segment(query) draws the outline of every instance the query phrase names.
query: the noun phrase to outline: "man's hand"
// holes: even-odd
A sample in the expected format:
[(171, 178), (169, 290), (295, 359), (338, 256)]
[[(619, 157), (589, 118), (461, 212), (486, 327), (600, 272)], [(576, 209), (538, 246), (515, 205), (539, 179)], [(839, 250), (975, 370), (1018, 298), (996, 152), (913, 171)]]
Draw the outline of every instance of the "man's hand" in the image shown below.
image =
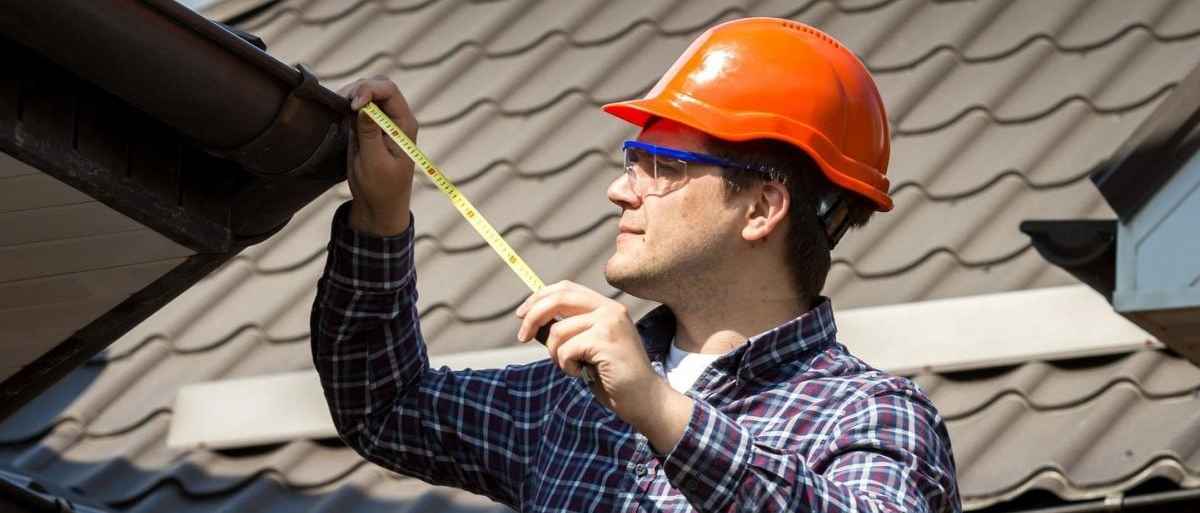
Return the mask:
[(556, 318), (560, 319), (551, 328), (546, 343), (552, 361), (569, 375), (578, 376), (584, 363), (594, 366), (597, 382), (592, 389), (599, 401), (648, 437), (655, 446), (664, 452), (669, 451), (679, 439), (690, 416), (692, 400), (675, 391), (652, 368), (644, 347), (625, 306), (601, 294), (576, 283), (561, 281), (535, 292), (518, 307), (516, 315), (523, 320), (517, 335), (522, 342), (530, 340), (541, 326)]
[(360, 79), (341, 88), (338, 94), (351, 100), (351, 108), (358, 112), (347, 150), (347, 172), (350, 188), (355, 200), (351, 206), (350, 222), (353, 229), (379, 236), (392, 236), (404, 232), (408, 227), (414, 168), (414, 163), (367, 115), (358, 110), (372, 100), (398, 125), (403, 132), (415, 141), (419, 124), (396, 84), (382, 76), (369, 79)]

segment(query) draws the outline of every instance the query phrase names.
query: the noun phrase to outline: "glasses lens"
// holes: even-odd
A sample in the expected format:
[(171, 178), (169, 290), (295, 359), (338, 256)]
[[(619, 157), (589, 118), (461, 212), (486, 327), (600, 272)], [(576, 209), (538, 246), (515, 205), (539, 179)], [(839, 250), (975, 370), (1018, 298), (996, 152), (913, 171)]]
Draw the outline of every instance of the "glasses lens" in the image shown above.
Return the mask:
[(644, 150), (636, 148), (627, 148), (624, 153), (625, 169), (634, 191), (638, 196), (667, 194), (683, 186), (687, 179), (687, 162), (677, 159), (653, 154)]
[(688, 178), (686, 162), (678, 159), (659, 155), (654, 155), (654, 167), (653, 194), (663, 195), (677, 190), (685, 184)]
[(652, 182), (653, 170), (653, 157), (643, 150), (634, 148), (626, 148), (624, 152), (624, 158), (625, 162), (624, 169), (630, 184), (636, 194), (640, 196), (646, 194), (645, 188)]

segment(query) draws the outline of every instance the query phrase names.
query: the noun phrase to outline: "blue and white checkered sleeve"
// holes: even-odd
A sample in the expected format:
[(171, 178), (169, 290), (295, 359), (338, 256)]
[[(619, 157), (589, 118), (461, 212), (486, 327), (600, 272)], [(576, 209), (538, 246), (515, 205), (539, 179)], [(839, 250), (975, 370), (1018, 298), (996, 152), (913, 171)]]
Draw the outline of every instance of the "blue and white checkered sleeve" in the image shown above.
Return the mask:
[[(459, 486), (513, 506), (519, 498), (519, 484), (527, 461), (525, 449), (538, 434), (528, 432), (540, 426), (545, 402), (541, 394), (552, 374), (540, 365), (513, 367), (501, 370), (457, 371), (430, 368), (419, 324), (415, 270), (413, 263), (413, 227), (396, 237), (375, 237), (354, 231), (347, 224), (350, 202), (346, 202), (335, 213), (326, 266), (312, 310), (311, 327), (313, 356), (336, 427), (343, 440), (367, 459), (392, 470), (438, 484)], [(513, 387), (535, 393), (520, 392), (521, 400), (513, 400), (509, 392)]]
[(757, 442), (749, 430), (711, 404), (698, 400), (682, 439), (662, 462), (669, 480), (700, 512), (750, 511), (771, 512), (800, 511), (829, 512), (907, 512), (950, 513), (960, 511), (948, 436), (940, 419), (927, 401), (903, 391), (878, 395), (858, 402), (842, 413), (830, 437), (829, 460), (816, 461), (788, 449)]

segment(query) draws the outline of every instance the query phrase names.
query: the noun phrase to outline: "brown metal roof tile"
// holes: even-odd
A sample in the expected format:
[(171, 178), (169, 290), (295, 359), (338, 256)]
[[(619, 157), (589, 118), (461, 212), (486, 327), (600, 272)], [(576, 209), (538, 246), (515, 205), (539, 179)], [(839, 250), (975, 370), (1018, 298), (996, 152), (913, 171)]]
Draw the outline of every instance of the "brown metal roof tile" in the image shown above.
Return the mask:
[(1200, 468), (1194, 436), (1200, 429), (1200, 416), (1196, 415), (1200, 397), (1190, 394), (1160, 399), (1147, 398), (1134, 384), (1119, 381), (1093, 399), (1079, 405), (1061, 409), (1041, 410), (1019, 395), (1004, 396), (975, 415), (948, 424), (958, 465), (959, 481), (964, 503), (977, 507), (1015, 496), (1039, 484), (1039, 472), (1057, 473), (1068, 486), (1055, 492), (1067, 499), (1102, 498), (1114, 489), (1131, 486), (1149, 477), (1144, 471), (1170, 467), (1182, 473), (1173, 477), (1185, 486), (1200, 486)]
[[(840, 309), (1073, 283), (1070, 277), (1037, 257), (1015, 225), (1029, 216), (1104, 217), (1108, 209), (1079, 177), (1110, 153), (1147, 114), (1200, 44), (1200, 15), (1194, 2), (1040, 2), (1036, 0), (910, 3), (901, 0), (722, 2), (397, 2), (371, 0), (358, 3), (284, 1), (248, 23), (287, 61), (310, 63), (332, 88), (359, 76), (384, 73), (396, 79), (424, 122), (419, 142), (548, 282), (569, 277), (613, 294), (599, 271), (610, 252), (614, 210), (603, 197), (620, 141), (635, 131), (597, 111), (598, 102), (632, 96), (650, 85), (689, 40), (715, 18), (790, 14), (823, 27), (855, 48), (874, 69), (897, 127), (891, 171), (898, 207), (844, 240), (826, 290)], [(23, 470), (52, 472), (134, 510), (204, 510), (232, 504), (249, 509), (374, 510), (481, 507), (488, 501), (394, 477), (358, 460), (348, 449), (300, 442), (253, 451), (172, 453), (161, 446), (174, 392), (181, 383), (308, 369), (307, 314), (323, 259), (331, 211), (350, 196), (343, 184), (314, 201), (272, 238), (248, 250), (113, 345), (107, 357), (81, 369), (0, 427), (0, 454)], [(1187, 391), (1200, 384), (1194, 370), (1161, 353), (1146, 350), (1123, 358), (1066, 363), (1037, 362), (989, 373), (918, 377), (950, 419), (962, 484), (972, 508), (1034, 487), (1073, 498), (1126, 488), (1156, 472), (1191, 487), (1200, 465), (1188, 434), (1195, 432)], [(432, 354), (510, 345), (516, 324), (509, 311), (526, 293), (438, 194), (421, 181), (414, 198), (423, 326)], [(640, 314), (652, 305), (622, 295)], [(1112, 424), (1109, 430), (1082, 430), (1099, 420)], [(124, 454), (132, 465), (105, 463)], [(110, 482), (139, 483), (122, 491)]]
[(1038, 411), (1067, 408), (1090, 400), (1119, 383), (1133, 384), (1147, 399), (1157, 400), (1188, 395), (1195, 392), (1200, 381), (1200, 370), (1184, 359), (1157, 351), (1140, 351), (1135, 353), (1062, 362), (1035, 362), (1006, 369), (991, 369), (959, 373), (918, 375), (914, 378), (936, 403), (943, 417), (955, 421), (976, 414), (1006, 396), (1020, 396)]

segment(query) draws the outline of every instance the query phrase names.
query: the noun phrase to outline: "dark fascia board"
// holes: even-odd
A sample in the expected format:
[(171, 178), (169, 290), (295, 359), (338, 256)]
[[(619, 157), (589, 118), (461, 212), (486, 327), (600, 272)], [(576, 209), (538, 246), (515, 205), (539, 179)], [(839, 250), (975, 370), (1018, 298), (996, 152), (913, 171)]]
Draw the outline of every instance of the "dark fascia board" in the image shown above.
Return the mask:
[(1110, 300), (1115, 287), (1116, 239), (1116, 220), (1029, 220), (1021, 223), (1020, 230), (1031, 238), (1032, 245), (1045, 260), (1063, 269)]
[(1091, 179), (1121, 220), (1127, 223), (1150, 199), (1200, 148), (1200, 64), (1176, 85), (1172, 92), (1116, 151), (1108, 166), (1092, 174)]

